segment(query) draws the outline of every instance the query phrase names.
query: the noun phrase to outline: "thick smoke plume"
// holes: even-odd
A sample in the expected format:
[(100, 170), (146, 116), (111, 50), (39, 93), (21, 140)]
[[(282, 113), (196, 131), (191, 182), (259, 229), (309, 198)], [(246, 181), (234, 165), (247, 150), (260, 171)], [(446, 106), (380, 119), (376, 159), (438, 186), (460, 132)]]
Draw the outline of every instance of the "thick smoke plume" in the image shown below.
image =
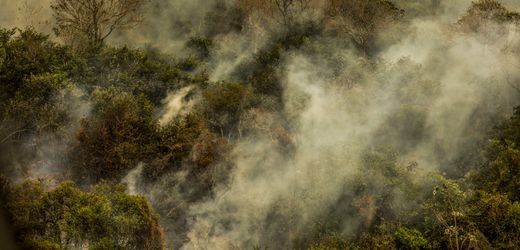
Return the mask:
[[(285, 69), (281, 73), (284, 79), (283, 112), (290, 120), (294, 150), (289, 154), (265, 134), (243, 138), (236, 144), (232, 154), (236, 167), (231, 174), (231, 182), (216, 188), (215, 198), (191, 204), (186, 207), (188, 215), (186, 243), (175, 242), (184, 249), (239, 249), (261, 246), (280, 249), (293, 247), (298, 236), (309, 234), (313, 226), (332, 208), (343, 211), (349, 208), (339, 201), (354, 191), (349, 189), (363, 170), (363, 153), (379, 145), (391, 146), (401, 152), (398, 162), (405, 164), (412, 161), (417, 163), (421, 172), (450, 172), (447, 168), (464, 149), (479, 142), (477, 135), (487, 132), (497, 119), (502, 119), (511, 113), (511, 107), (518, 104), (519, 93), (514, 87), (520, 76), (517, 70), (519, 63), (514, 53), (520, 42), (516, 27), (500, 27), (501, 32), (489, 35), (461, 33), (454, 29), (452, 14), (441, 11), (428, 20), (413, 19), (398, 42), (386, 44), (376, 63), (364, 61), (347, 48), (327, 47), (344, 62), (339, 75), (330, 78), (331, 70), (321, 65), (319, 56), (297, 53), (285, 54)], [(366, 201), (366, 212), (343, 217), (341, 232), (350, 236), (371, 220), (375, 207)], [(439, 8), (455, 7), (462, 12), (469, 2), (464, 4), (457, 2), (455, 6), (443, 1)], [(318, 39), (309, 42), (308, 46), (326, 46), (327, 41)], [(395, 190), (394, 202), (399, 202), (402, 194)], [(179, 203), (186, 205), (179, 196), (172, 195)], [(156, 189), (162, 190), (164, 182), (159, 182)], [(383, 192), (375, 184), (373, 192)], [(169, 192), (177, 193), (175, 184)], [(418, 181), (422, 174), (417, 172)]]

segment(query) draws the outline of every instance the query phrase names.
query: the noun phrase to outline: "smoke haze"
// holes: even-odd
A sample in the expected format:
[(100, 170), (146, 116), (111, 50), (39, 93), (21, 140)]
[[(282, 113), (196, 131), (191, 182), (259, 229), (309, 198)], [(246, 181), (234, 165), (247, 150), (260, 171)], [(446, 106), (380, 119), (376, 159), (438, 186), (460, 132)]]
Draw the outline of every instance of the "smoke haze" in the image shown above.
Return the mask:
[[(389, 143), (407, 153), (398, 161), (402, 162), (415, 161), (424, 169), (431, 171), (444, 170), (442, 164), (453, 160), (465, 146), (478, 142), (474, 135), (488, 130), (496, 116), (507, 117), (518, 102), (518, 93), (507, 84), (508, 79), (518, 79), (516, 58), (503, 51), (506, 46), (518, 46), (518, 36), (514, 34), (492, 45), (480, 43), (477, 37), (456, 34), (448, 38), (441, 24), (433, 22), (413, 23), (419, 34), (411, 34), (401, 43), (392, 45), (383, 55), (387, 62), (372, 71), (362, 72), (363, 77), (353, 89), (342, 88), (344, 83), (330, 84), (319, 76), (320, 66), (311, 63), (303, 56), (288, 55), (285, 89), (285, 112), (296, 117), (293, 137), (296, 149), (291, 158), (266, 138), (248, 138), (237, 144), (234, 151), (236, 168), (232, 174), (232, 183), (216, 194), (217, 199), (193, 205), (189, 210), (193, 217), (188, 236), (191, 241), (182, 249), (228, 249), (252, 247), (256, 244), (273, 248), (291, 248), (291, 234), (305, 233), (329, 207), (342, 210), (334, 203), (351, 190), (344, 190), (362, 168), (362, 151), (375, 145)], [(357, 230), (365, 218), (353, 217), (341, 222), (347, 235)], [(406, 112), (413, 114), (415, 109), (426, 112), (425, 117), (406, 116)], [(271, 218), (272, 211), (278, 211), (280, 217)], [(423, 131), (416, 135), (409, 135), (416, 130)], [(348, 51), (337, 52), (348, 57)], [(381, 128), (391, 126), (382, 133)], [(287, 232), (281, 235), (274, 232)]]
[(52, 11), (50, 7), (51, 0), (1, 0), (0, 3), (1, 8), (0, 11), (0, 25), (4, 28), (12, 28), (16, 27), (21, 28), (31, 26), (40, 31), (48, 34), (52, 34)]
[[(188, 205), (186, 244), (175, 243), (183, 249), (239, 249), (263, 246), (270, 248), (292, 248), (298, 236), (309, 234), (315, 223), (326, 217), (329, 210), (346, 211), (352, 209), (340, 201), (346, 197), (354, 197), (352, 189), (357, 178), (363, 170), (363, 153), (380, 145), (396, 148), (400, 155), (396, 162), (403, 165), (416, 161), (420, 167), (415, 181), (420, 183), (423, 175), (429, 172), (449, 172), (448, 163), (455, 161), (465, 147), (478, 143), (478, 135), (487, 132), (497, 119), (502, 119), (511, 114), (513, 106), (518, 105), (519, 94), (510, 84), (517, 84), (519, 77), (517, 56), (508, 48), (517, 48), (519, 41), (516, 27), (505, 27), (505, 32), (488, 35), (462, 33), (454, 30), (454, 23), (471, 1), (454, 3), (445, 1), (440, 4), (440, 11), (429, 19), (413, 19), (397, 42), (386, 44), (376, 63), (365, 62), (346, 47), (328, 45), (341, 44), (334, 40), (319, 38), (305, 45), (335, 55), (342, 62), (339, 75), (332, 77), (331, 69), (320, 64), (320, 55), (291, 52), (284, 55), (284, 65), (280, 74), (284, 80), (284, 115), (290, 117), (291, 137), (295, 150), (289, 154), (266, 134), (242, 138), (235, 145), (231, 156), (235, 165), (229, 183), (217, 186), (214, 198)], [(375, 208), (368, 201), (368, 212), (343, 218), (341, 231), (346, 235), (352, 234), (371, 221)], [(211, 74), (215, 80), (224, 79), (239, 63), (229, 61), (214, 68)], [(241, 51), (242, 46), (235, 46), (232, 41), (226, 49), (239, 55), (233, 57), (240, 62), (242, 54), (255, 54)], [(394, 203), (405, 201), (403, 190), (395, 189)], [(385, 191), (374, 184), (372, 192), (377, 194)], [(230, 40), (240, 43), (241, 39), (232, 33)], [(164, 181), (156, 184), (161, 191)], [(361, 201), (351, 200), (349, 204)], [(406, 210), (406, 204), (399, 208)]]
[[(473, 148), (498, 121), (510, 116), (514, 106), (520, 105), (520, 79), (519, 62), (520, 34), (517, 25), (491, 24), (478, 32), (464, 32), (456, 23), (470, 5), (471, 1), (396, 1), (408, 14), (404, 23), (377, 35), (378, 52), (370, 58), (363, 57), (343, 38), (324, 32), (322, 36), (307, 38), (299, 49), (288, 49), (282, 53), (273, 75), (282, 81), (281, 110), (262, 110), (262, 117), (254, 121), (257, 131), (243, 136), (227, 136), (232, 143), (232, 151), (224, 157), (233, 164), (228, 181), (216, 183), (212, 194), (200, 199), (191, 200), (186, 197), (200, 183), (185, 184), (189, 179), (186, 171), (170, 172), (149, 183), (142, 184), (144, 163), (140, 163), (123, 179), (130, 193), (146, 196), (160, 212), (169, 246), (179, 249), (248, 249), (259, 246), (271, 249), (291, 249), (300, 247), (304, 237), (312, 238), (316, 224), (335, 214), (343, 214), (338, 223), (341, 236), (350, 237), (373, 223), (377, 207), (369, 194), (362, 199), (355, 198), (360, 178), (368, 178), (372, 181), (366, 188), (372, 194), (392, 193), (393, 213), (404, 213), (416, 205), (407, 195), (405, 187), (398, 185), (392, 190), (386, 190), (384, 174), (376, 174), (366, 177), (367, 152), (378, 155), (382, 148), (395, 153), (395, 163), (400, 166), (417, 165), (412, 182), (421, 185), (424, 177), (432, 173), (457, 175), (452, 167), (469, 148)], [(240, 76), (258, 56), (259, 51), (273, 45), (283, 31), (276, 22), (264, 22), (260, 13), (248, 15), (240, 28), (221, 27), (207, 17), (219, 7), (231, 12), (236, 5), (234, 1), (151, 0), (144, 9), (144, 22), (134, 29), (119, 32), (109, 39), (109, 44), (148, 47), (182, 58), (195, 58), (186, 44), (192, 37), (211, 37), (213, 50), (194, 71), (207, 73), (210, 83), (217, 85), (222, 81), (249, 80)], [(0, 25), (4, 27), (29, 26), (50, 33), (52, 20), (48, 1), (19, 1), (0, 0)], [(192, 85), (168, 93), (161, 104), (158, 125), (164, 126), (201, 105), (201, 91)], [(39, 151), (43, 160), (50, 154), (67, 151), (51, 141), (47, 145), (53, 149)], [(54, 167), (39, 164), (42, 168), (28, 175), (42, 176), (55, 171)], [(502, 1), (511, 10), (520, 9), (519, 1)], [(318, 11), (312, 15), (301, 16), (302, 23), (324, 14)], [(88, 108), (82, 108), (75, 119), (88, 115)], [(251, 122), (242, 117), (240, 125)], [(215, 172), (225, 167), (217, 164)], [(281, 126), (289, 132), (278, 132)]]

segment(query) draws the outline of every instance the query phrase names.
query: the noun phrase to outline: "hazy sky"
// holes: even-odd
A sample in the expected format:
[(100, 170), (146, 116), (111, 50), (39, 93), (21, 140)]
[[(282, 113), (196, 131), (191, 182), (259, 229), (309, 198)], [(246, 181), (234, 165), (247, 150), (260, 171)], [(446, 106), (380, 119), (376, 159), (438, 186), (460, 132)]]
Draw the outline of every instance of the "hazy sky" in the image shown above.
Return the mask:
[(52, 19), (52, 13), (50, 7), (50, 0), (0, 0), (0, 27), (5, 28), (22, 27), (30, 25), (35, 27), (39, 30), (48, 33), (52, 31), (50, 23)]
[[(29, 25), (35, 26), (37, 28), (42, 31), (50, 33), (51, 29), (50, 23), (52, 19), (52, 14), (49, 7), (51, 0), (0, 0), (0, 26), (6, 28), (17, 27), (23, 27)], [(453, 18), (455, 19), (462, 14), (472, 1), (473, 0), (446, 0), (442, 2), (447, 6), (447, 10), (450, 14), (450, 19)], [(520, 11), (520, 0), (501, 0), (500, 2), (510, 9)], [(171, 3), (185, 1), (183, 0), (169, 0)], [(424, 0), (418, 0), (419, 2)]]

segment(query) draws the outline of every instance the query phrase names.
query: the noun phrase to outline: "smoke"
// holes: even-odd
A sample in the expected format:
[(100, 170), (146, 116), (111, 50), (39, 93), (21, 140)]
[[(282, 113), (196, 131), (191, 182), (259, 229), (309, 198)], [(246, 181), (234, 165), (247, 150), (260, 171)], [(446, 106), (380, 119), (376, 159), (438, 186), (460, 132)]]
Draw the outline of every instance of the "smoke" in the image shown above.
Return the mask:
[(38, 31), (48, 34), (52, 34), (52, 11), (50, 7), (51, 0), (19, 0), (15, 1), (11, 0), (0, 0), (0, 6), (3, 6), (0, 10), (0, 27), (5, 28), (12, 28), (19, 27), (17, 28), (33, 27)]
[(205, 17), (213, 8), (217, 2), (227, 2), (216, 0), (203, 1), (181, 0), (169, 0), (167, 1), (155, 0), (148, 2), (142, 11), (144, 21), (139, 25), (133, 29), (122, 31), (110, 38), (112, 43), (117, 44), (132, 44), (138, 46), (151, 46), (159, 49), (164, 52), (168, 53), (185, 55), (183, 51), (185, 43), (191, 36), (202, 36), (206, 29)]
[[(364, 224), (370, 224), (377, 209), (369, 196), (362, 200), (351, 199), (342, 208), (338, 202), (344, 197), (355, 197), (354, 190), (347, 190), (365, 170), (362, 160), (367, 149), (389, 145), (399, 152), (398, 162), (416, 161), (423, 171), (451, 171), (452, 162), (480, 140), (479, 135), (485, 134), (497, 121), (510, 115), (513, 107), (519, 104), (519, 93), (511, 86), (518, 83), (517, 56), (514, 49), (520, 45), (516, 27), (505, 27), (506, 32), (480, 34), (469, 34), (455, 31), (452, 24), (436, 20), (418, 20), (411, 23), (410, 31), (398, 44), (389, 44), (375, 63), (367, 63), (341, 48), (330, 48), (340, 55), (346, 66), (340, 79), (355, 79), (356, 83), (352, 86), (347, 82), (323, 77), (331, 70), (316, 63), (313, 56), (295, 53), (287, 54), (284, 91), (285, 115), (294, 119), (291, 123), (295, 150), (290, 155), (266, 136), (245, 137), (235, 145), (232, 155), (236, 167), (231, 174), (232, 183), (217, 187), (215, 198), (189, 205), (188, 241), (182, 249), (239, 249), (257, 246), (272, 248), (293, 248), (298, 238), (311, 232), (315, 224), (332, 208), (337, 211), (349, 211), (351, 204), (357, 204), (362, 208), (352, 216), (345, 215), (340, 223), (345, 236), (353, 235)], [(392, 189), (394, 202), (406, 201), (405, 192)], [(375, 194), (385, 192), (375, 176), (370, 188)], [(418, 182), (422, 176), (419, 172), (416, 177)]]
[(215, 42), (215, 54), (208, 64), (211, 73), (210, 78), (211, 81), (220, 81), (229, 79), (236, 69), (239, 66), (251, 61), (253, 57), (269, 40), (271, 36), (267, 31), (257, 27), (252, 27), (251, 29), (247, 29), (246, 34), (238, 34), (234, 33), (218, 37)]
[(144, 167), (144, 163), (139, 163), (136, 168), (132, 169), (122, 180), (122, 183), (125, 183), (127, 186), (128, 193), (132, 195), (139, 195), (139, 191), (138, 193), (139, 187), (139, 178), (141, 175)]
[(186, 96), (191, 92), (194, 86), (187, 86), (169, 94), (163, 101), (165, 107), (164, 108), (163, 113), (159, 119), (159, 124), (162, 126), (166, 125), (176, 117), (185, 113), (189, 111), (194, 104), (194, 100), (186, 100)]
[(81, 119), (85, 117), (90, 113), (91, 107), (91, 103), (85, 99), (85, 93), (73, 84), (53, 95), (49, 102), (56, 106), (57, 112), (63, 112), (62, 119), (66, 120), (57, 131), (40, 131), (24, 137), (11, 149), (5, 150), (8, 152), (13, 150), (17, 153), (9, 154), (9, 168), (4, 170), (3, 174), (8, 174), (13, 181), (20, 182), (28, 179), (39, 180), (44, 180), (46, 187), (53, 188), (62, 181), (71, 179), (72, 173), (68, 156), (73, 145), (76, 139), (75, 135), (79, 128)]
[[(395, 0), (391, 2), (395, 2), (400, 8), (404, 9), (408, 17), (413, 18), (423, 18), (426, 16), (433, 16), (437, 20), (444, 22), (448, 22), (452, 23), (457, 21), (457, 20), (468, 8), (472, 2), (477, 2), (474, 0), (460, 0), (456, 1), (446, 0), (431, 0), (417, 1)], [(516, 11), (520, 10), (520, 3), (515, 0), (502, 0), (500, 2), (503, 6), (512, 11)]]
[[(483, 33), (462, 33), (453, 25), (469, 6), (470, 0), (458, 1), (423, 1), (414, 4), (409, 1), (395, 1), (408, 12), (417, 13), (409, 19), (399, 39), (383, 44), (378, 56), (372, 59), (358, 58), (351, 48), (334, 38), (326, 37), (307, 41), (302, 51), (285, 53), (280, 71), (283, 81), (283, 109), (269, 118), (285, 117), (275, 122), (290, 127), (290, 151), (265, 132), (239, 138), (229, 156), (235, 164), (228, 182), (216, 184), (213, 196), (190, 202), (185, 196), (187, 175), (184, 171), (166, 174), (144, 189), (139, 186), (143, 165), (139, 165), (124, 178), (130, 193), (147, 195), (158, 211), (169, 211), (161, 217), (169, 243), (184, 249), (241, 249), (259, 246), (277, 249), (294, 248), (298, 241), (313, 232), (316, 223), (329, 215), (345, 212), (338, 223), (343, 237), (353, 236), (363, 226), (372, 224), (378, 208), (370, 195), (355, 199), (355, 184), (366, 171), (365, 152), (382, 147), (395, 148), (398, 165), (416, 161), (420, 168), (413, 180), (418, 183), (427, 172), (451, 172), (454, 161), (477, 143), (496, 122), (508, 116), (519, 101), (520, 93), (515, 89), (520, 80), (518, 55), (519, 35), (517, 26), (491, 26)], [(148, 45), (185, 57), (184, 45), (189, 37), (203, 35), (212, 28), (205, 20), (218, 1), (181, 1), (152, 1), (145, 11), (145, 23), (133, 30), (122, 32), (111, 38), (113, 43), (130, 43), (138, 46)], [(216, 47), (207, 64), (212, 81), (227, 80), (238, 66), (249, 60), (275, 36), (269, 24), (264, 25), (251, 17), (241, 31), (232, 31), (212, 35)], [(168, 94), (159, 123), (164, 125), (190, 109), (194, 102), (185, 100), (194, 87), (189, 86)], [(391, 191), (393, 202), (408, 207), (406, 193), (399, 189), (385, 190), (383, 175), (373, 175), (368, 188), (373, 195)], [(6, 3), (2, 23), (14, 21), (12, 14), (13, 3)], [(520, 7), (517, 1), (503, 1), (511, 10)], [(323, 62), (332, 59), (340, 62), (333, 68)], [(420, 18), (427, 11), (428, 18)], [(232, 1), (223, 1), (231, 7)]]

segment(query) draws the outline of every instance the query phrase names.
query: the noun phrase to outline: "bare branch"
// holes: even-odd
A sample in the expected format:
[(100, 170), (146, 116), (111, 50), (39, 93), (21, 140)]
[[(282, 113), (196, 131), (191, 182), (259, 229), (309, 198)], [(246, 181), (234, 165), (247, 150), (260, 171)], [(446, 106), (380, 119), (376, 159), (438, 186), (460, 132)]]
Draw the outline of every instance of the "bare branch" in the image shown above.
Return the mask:
[(146, 0), (53, 0), (51, 7), (53, 9), (56, 22), (55, 31), (57, 36), (61, 37), (70, 45), (80, 47), (76, 49), (97, 49), (101, 47), (107, 37), (111, 35), (116, 30), (130, 27), (140, 22), (142, 18), (139, 13), (139, 9), (143, 6)]

